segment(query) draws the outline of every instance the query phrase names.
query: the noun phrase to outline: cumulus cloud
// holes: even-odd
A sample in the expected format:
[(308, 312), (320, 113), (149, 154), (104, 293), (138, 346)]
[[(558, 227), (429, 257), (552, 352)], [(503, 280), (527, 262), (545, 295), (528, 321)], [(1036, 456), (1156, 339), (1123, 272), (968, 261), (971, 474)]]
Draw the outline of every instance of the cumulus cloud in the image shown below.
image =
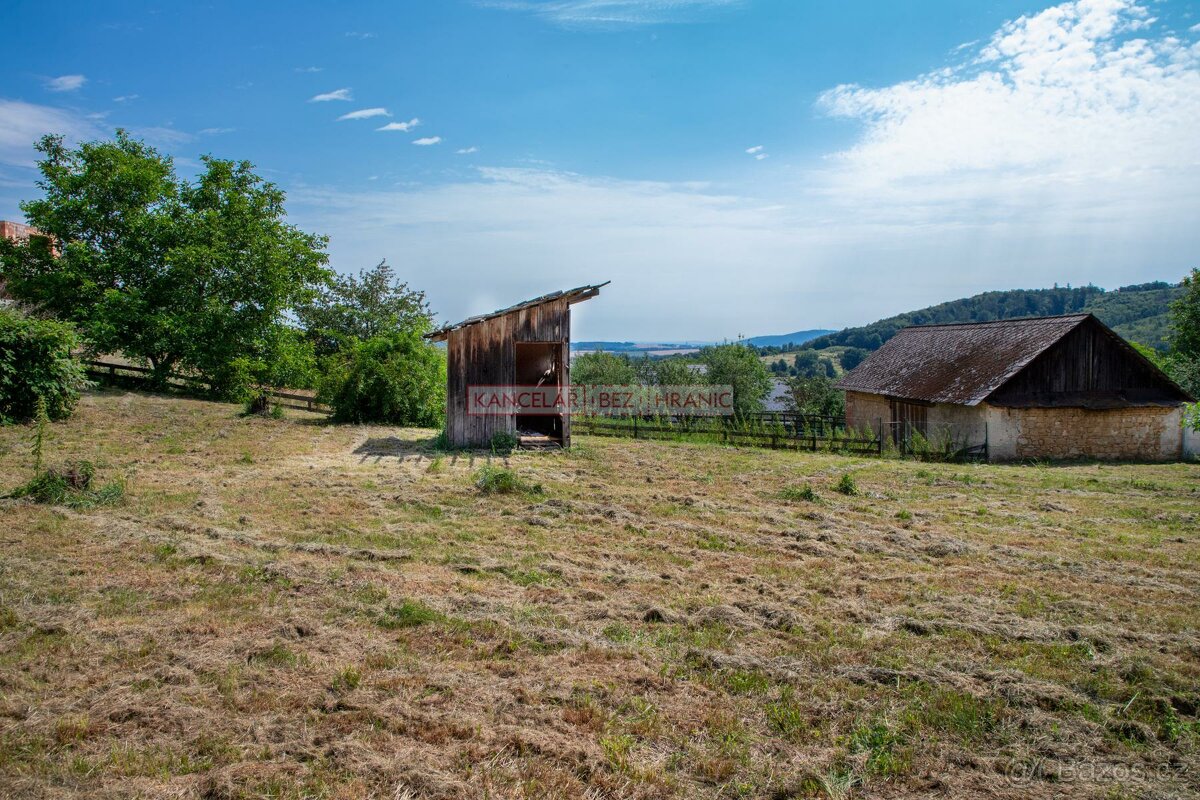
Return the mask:
[(470, 154), (477, 153), (480, 149), (476, 146), (469, 146), (471, 147), (461, 148), (456, 150), (456, 154)]
[(70, 74), (47, 79), (46, 83), (46, 87), (49, 91), (56, 92), (66, 92), (75, 91), (83, 87), (87, 81), (86, 77), (81, 74)]
[[(613, 278), (604, 302), (581, 305), (575, 323), (579, 338), (697, 339), (854, 324), (989, 289), (1095, 282), (1110, 287), (1156, 279), (1177, 280), (1193, 263), (1200, 239), (1200, 139), (1192, 130), (1200, 114), (1200, 47), (1161, 30), (1142, 7), (1124, 0), (1067, 3), (1011, 22), (986, 39), (951, 55), (956, 63), (890, 86), (832, 88), (821, 97), (819, 109), (858, 126), (849, 145), (810, 164), (768, 175), (748, 168), (740, 180), (719, 185), (607, 179), (541, 169), (485, 169), (447, 183), (373, 192), (302, 191), (289, 194), (305, 226), (330, 233), (335, 264), (362, 264), (384, 252), (401, 252), (421, 267), (432, 304), (448, 322), (560, 287)], [(721, 276), (735, 276), (745, 290), (733, 298)]]
[(481, 0), (481, 6), (531, 13), (564, 27), (610, 28), (692, 21), (704, 17), (706, 12), (742, 5), (743, 0)]
[(1155, 23), (1146, 9), (1131, 0), (1078, 0), (1006, 23), (970, 60), (882, 89), (843, 84), (823, 94), (818, 104), (827, 114), (860, 122), (864, 129), (856, 144), (830, 158), (830, 190), (854, 199), (870, 196), (885, 202), (904, 202), (908, 212), (952, 207), (978, 214), (980, 202), (1009, 212), (1025, 200), (1036, 207), (1107, 203), (1124, 208), (1129, 197), (1171, 196), (1174, 188), (1194, 197), (1200, 175), (1200, 137), (1194, 132), (1200, 115), (1200, 46), (1154, 31)]
[(130, 94), (118, 96), (113, 98), (113, 102), (119, 103), (123, 103), (130, 102), (139, 98), (139, 94)]
[(330, 92), (318, 94), (310, 98), (308, 102), (350, 101), (354, 100), (351, 88), (342, 88)]
[(391, 131), (408, 132), (412, 130), (420, 124), (420, 120), (416, 117), (406, 122), (392, 122), (378, 128), (375, 130), (382, 131)]
[(762, 152), (765, 147), (761, 145), (757, 145), (748, 148), (744, 151), (748, 154), (754, 154)]
[(442, 140), (440, 136), (434, 136), (430, 137), (425, 137), (413, 140), (412, 144), (420, 146), (428, 146), (435, 145), (441, 142)]
[(365, 119), (381, 116), (387, 117), (392, 115), (384, 108), (378, 107), (353, 111), (338, 117), (338, 121)]

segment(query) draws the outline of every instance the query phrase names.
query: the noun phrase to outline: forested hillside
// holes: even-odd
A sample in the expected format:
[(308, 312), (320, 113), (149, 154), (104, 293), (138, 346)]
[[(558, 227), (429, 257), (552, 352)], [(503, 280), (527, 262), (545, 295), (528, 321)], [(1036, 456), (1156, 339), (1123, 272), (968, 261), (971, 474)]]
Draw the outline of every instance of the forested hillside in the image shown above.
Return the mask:
[(1125, 338), (1162, 350), (1166, 349), (1170, 302), (1181, 295), (1182, 288), (1164, 281), (1123, 287), (1110, 292), (1095, 286), (989, 292), (886, 318), (865, 326), (850, 328), (815, 339), (800, 349), (824, 349), (835, 345), (875, 350), (900, 329), (912, 325), (986, 321), (1009, 318), (1091, 312)]

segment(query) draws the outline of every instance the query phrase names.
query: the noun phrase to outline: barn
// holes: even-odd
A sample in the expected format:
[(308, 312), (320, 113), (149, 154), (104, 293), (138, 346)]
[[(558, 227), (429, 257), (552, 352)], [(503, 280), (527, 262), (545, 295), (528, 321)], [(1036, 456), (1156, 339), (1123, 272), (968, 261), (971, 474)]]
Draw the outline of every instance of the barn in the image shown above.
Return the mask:
[(488, 387), (492, 397), (502, 396), (502, 387), (534, 387), (565, 390), (569, 385), (570, 343), (570, 306), (597, 296), (608, 282), (547, 294), (491, 313), (470, 318), (426, 334), (426, 339), (447, 344), (447, 433), (450, 444), (456, 447), (487, 447), (499, 431), (517, 436), (522, 447), (570, 447), (570, 413), (546, 413), (546, 409), (532, 409), (527, 412), (498, 413), (480, 408), (478, 403), (472, 404), (469, 391)]
[(1182, 427), (1182, 405), (1193, 399), (1144, 356), (1090, 313), (972, 323), (913, 326), (901, 330), (835, 385), (846, 392), (846, 419), (849, 426), (881, 432), (899, 443), (918, 433), (930, 441), (948, 441), (986, 453), (989, 460), (1091, 458), (1165, 461), (1195, 454), (1196, 435)]

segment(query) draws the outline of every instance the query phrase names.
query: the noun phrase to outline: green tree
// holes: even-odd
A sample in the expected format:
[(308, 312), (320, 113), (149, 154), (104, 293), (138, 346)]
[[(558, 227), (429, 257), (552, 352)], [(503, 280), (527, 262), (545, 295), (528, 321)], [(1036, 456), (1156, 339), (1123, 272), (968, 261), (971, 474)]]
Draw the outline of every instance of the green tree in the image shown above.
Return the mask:
[(323, 378), (320, 396), (332, 406), (335, 420), (354, 423), (375, 422), (409, 426), (436, 427), (444, 423), (446, 364), (444, 352), (423, 340), (419, 326), (404, 330), (391, 331), (365, 341), (354, 342), (344, 353), (344, 360)]
[[(1169, 339), (1171, 348), (1165, 360), (1167, 370), (1177, 383), (1194, 397), (1200, 397), (1200, 268), (1196, 268), (1181, 282), (1183, 294), (1171, 304), (1171, 327)], [(1187, 418), (1194, 429), (1200, 430), (1200, 402), (1188, 408)]]
[(209, 382), (218, 395), (237, 395), (253, 382), (267, 382), (279, 354), (272, 347), (289, 339), (278, 331), (290, 313), (329, 281), (323, 237), (307, 234), (286, 223), (283, 191), (256, 175), (251, 164), (204, 157), (202, 174), (193, 184), (177, 178), (170, 158), (119, 130), (114, 141), (90, 142), (68, 150), (60, 136), (46, 136), (39, 143), (42, 199), (21, 204), (29, 222), (50, 236), (61, 252), (57, 253), (42, 239), (0, 249), (0, 259), (13, 294), (75, 322), (96, 349), (146, 360), (161, 384), (173, 370), (184, 369)]
[(796, 354), (793, 361), (793, 368), (790, 372), (794, 375), (802, 377), (811, 377), (823, 373), (823, 369), (818, 354), (812, 350), (803, 350)]
[(844, 393), (834, 388), (833, 383), (827, 376), (818, 375), (811, 377), (795, 377), (788, 381), (788, 404), (791, 410), (804, 414), (826, 416), (839, 418), (844, 417)]
[(614, 386), (631, 385), (639, 382), (637, 371), (634, 365), (627, 356), (601, 351), (580, 354), (571, 364), (571, 382), (576, 385), (587, 386)]
[(735, 412), (740, 415), (761, 411), (765, 400), (770, 393), (772, 386), (771, 377), (755, 351), (740, 342), (702, 348), (699, 359), (707, 366), (707, 383), (714, 385), (727, 385), (733, 388)]
[(1170, 338), (1171, 352), (1173, 356), (1180, 356), (1191, 360), (1200, 359), (1200, 268), (1195, 268), (1182, 282), (1183, 294), (1171, 303), (1171, 325)]
[(663, 359), (655, 362), (653, 379), (655, 384), (659, 386), (672, 386), (701, 385), (707, 382), (705, 375), (696, 370), (691, 369), (687, 362), (679, 359)]
[(839, 359), (840, 364), (844, 370), (849, 371), (858, 366), (870, 354), (866, 349), (850, 347), (843, 351)]
[(392, 331), (419, 328), (427, 331), (432, 325), (432, 317), (423, 292), (409, 288), (408, 284), (399, 280), (385, 260), (373, 268), (362, 270), (358, 275), (336, 276), (324, 291), (298, 307), (297, 317), (314, 345), (318, 356), (330, 355), (355, 341), (364, 341)]
[(0, 424), (8, 424), (34, 418), (41, 399), (47, 416), (54, 421), (68, 417), (79, 397), (79, 390), (87, 383), (82, 366), (71, 354), (80, 344), (75, 332), (69, 324), (53, 320), (35, 318), (14, 307), (0, 307)]

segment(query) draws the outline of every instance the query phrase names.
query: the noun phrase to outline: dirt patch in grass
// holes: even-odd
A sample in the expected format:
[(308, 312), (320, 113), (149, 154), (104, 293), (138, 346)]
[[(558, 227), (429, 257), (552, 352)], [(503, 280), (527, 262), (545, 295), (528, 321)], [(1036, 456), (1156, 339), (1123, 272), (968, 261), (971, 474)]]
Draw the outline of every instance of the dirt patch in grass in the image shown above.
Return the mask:
[[(127, 477), (121, 506), (73, 509), (8, 499), (0, 509), (0, 795), (19, 797), (351, 798), (1090, 797), (1197, 796), (1200, 771), (1200, 606), (1200, 468), (1195, 465), (972, 466), (924, 464), (641, 441), (584, 439), (576, 452), (507, 454), (435, 453), (431, 431), (334, 425), (300, 412), (279, 420), (241, 417), (237, 406), (119, 392), (88, 393), (72, 421), (51, 426), (48, 453)], [(21, 428), (0, 429), (0, 475), (27, 475)], [(485, 471), (513, 475), (542, 491), (480, 491)]]

